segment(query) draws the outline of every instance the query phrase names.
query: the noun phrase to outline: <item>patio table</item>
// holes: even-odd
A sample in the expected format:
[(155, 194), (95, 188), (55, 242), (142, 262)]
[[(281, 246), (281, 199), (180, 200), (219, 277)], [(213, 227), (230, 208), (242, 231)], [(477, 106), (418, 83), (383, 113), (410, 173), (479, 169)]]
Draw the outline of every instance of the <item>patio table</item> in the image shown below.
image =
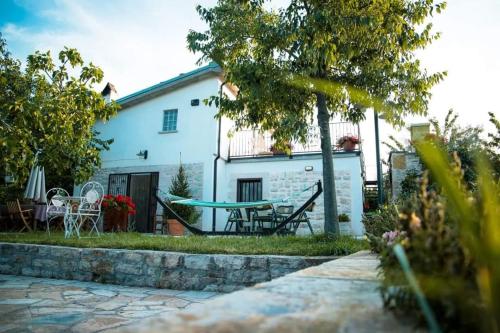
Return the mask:
[(83, 221), (78, 224), (78, 220), (81, 220), (79, 212), (79, 207), (82, 197), (71, 196), (69, 197), (59, 197), (66, 202), (66, 209), (64, 217), (65, 238), (71, 237), (75, 232), (79, 237), (79, 229)]

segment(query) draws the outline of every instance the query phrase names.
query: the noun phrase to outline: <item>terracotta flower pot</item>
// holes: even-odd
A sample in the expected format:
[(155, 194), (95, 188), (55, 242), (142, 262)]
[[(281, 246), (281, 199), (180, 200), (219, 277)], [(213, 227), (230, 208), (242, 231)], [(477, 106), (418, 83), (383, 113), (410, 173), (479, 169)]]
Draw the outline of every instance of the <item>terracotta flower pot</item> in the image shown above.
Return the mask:
[(128, 231), (128, 212), (125, 210), (110, 209), (105, 212), (104, 221), (104, 231)]
[(354, 151), (355, 147), (356, 147), (356, 143), (353, 142), (349, 140), (346, 140), (342, 145), (342, 146), (344, 150), (349, 152)]
[(184, 227), (178, 220), (174, 219), (168, 219), (167, 221), (168, 229), (168, 233), (173, 236), (183, 236), (184, 234)]

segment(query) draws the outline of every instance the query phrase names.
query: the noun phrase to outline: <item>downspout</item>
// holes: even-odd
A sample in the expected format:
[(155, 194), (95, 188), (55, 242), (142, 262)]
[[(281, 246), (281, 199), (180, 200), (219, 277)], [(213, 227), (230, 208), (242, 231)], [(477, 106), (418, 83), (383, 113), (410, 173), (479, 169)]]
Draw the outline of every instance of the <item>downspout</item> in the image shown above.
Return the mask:
[[(219, 117), (218, 124), (217, 150), (216, 156), (214, 160), (213, 175), (213, 201), (216, 202), (217, 200), (217, 171), (218, 161), (220, 158), (221, 131), (221, 117)], [(216, 230), (216, 208), (212, 208), (212, 231), (215, 232)], [(220, 101), (222, 100), (222, 92), (223, 88), (226, 83), (226, 80), (220, 85), (219, 98), (219, 112), (220, 114), (221, 105)]]

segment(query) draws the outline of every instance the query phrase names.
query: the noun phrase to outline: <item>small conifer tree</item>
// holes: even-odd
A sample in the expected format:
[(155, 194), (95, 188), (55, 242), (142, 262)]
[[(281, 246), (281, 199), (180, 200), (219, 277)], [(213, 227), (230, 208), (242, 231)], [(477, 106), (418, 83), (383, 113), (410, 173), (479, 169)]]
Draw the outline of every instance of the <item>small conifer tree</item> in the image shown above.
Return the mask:
[[(169, 188), (169, 193), (178, 196), (186, 198), (191, 198), (192, 196), (188, 180), (188, 177), (183, 166), (181, 164), (176, 175), (174, 177)], [(176, 213), (186, 221), (191, 224), (195, 224), (198, 219), (200, 214), (197, 212), (193, 206), (189, 206), (183, 205), (178, 204), (173, 207)]]

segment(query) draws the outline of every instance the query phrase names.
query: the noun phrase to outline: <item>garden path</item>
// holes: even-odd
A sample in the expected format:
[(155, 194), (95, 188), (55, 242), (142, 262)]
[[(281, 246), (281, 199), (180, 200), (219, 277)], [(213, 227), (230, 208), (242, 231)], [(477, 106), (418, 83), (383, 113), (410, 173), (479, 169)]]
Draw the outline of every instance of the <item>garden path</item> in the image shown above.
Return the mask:
[(183, 291), (163, 289), (129, 287), (88, 282), (48, 279), (8, 275), (0, 275), (0, 332), (104, 332), (109, 333), (121, 330), (131, 325), (138, 325), (142, 321), (148, 318), (169, 312), (189, 307), (193, 304), (204, 302), (220, 295), (213, 292), (191, 291)]

